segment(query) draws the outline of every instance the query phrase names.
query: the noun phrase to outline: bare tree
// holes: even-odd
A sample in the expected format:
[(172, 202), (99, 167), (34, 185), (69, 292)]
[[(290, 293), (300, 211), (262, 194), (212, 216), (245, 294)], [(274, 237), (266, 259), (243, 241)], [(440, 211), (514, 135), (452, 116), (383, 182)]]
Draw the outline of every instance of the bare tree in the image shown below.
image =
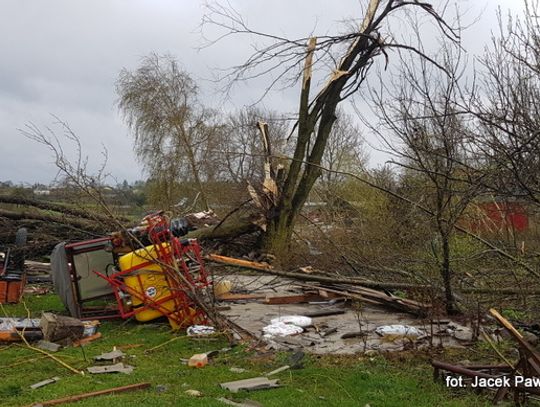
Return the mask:
[[(169, 197), (169, 204), (175, 204), (172, 194), (173, 186), (180, 180), (188, 180), (193, 182), (200, 197), (204, 209), (209, 209), (208, 197), (204, 187), (204, 178), (203, 163), (208, 162), (210, 151), (214, 150), (213, 140), (218, 124), (214, 122), (215, 113), (204, 107), (198, 100), (198, 89), (192, 78), (185, 72), (180, 69), (176, 61), (172, 57), (153, 54), (144, 58), (139, 68), (133, 72), (123, 68), (117, 82), (117, 91), (119, 95), (118, 106), (123, 113), (127, 123), (134, 132), (135, 142), (135, 152), (150, 174), (150, 178), (161, 187), (164, 194)], [(213, 175), (207, 171), (206, 176)]]
[[(426, 13), (446, 35), (455, 38), (454, 33), (429, 3), (416, 1), (380, 0), (369, 0), (360, 24), (356, 23), (346, 34), (305, 38), (293, 40), (277, 36), (258, 33), (249, 28), (239, 14), (230, 8), (211, 4), (202, 24), (217, 25), (225, 30), (224, 36), (235, 34), (257, 34), (271, 41), (270, 45), (258, 49), (246, 62), (234, 68), (227, 77), (230, 83), (259, 77), (269, 73), (274, 74), (270, 87), (284, 79), (288, 80), (288, 84), (301, 82), (297, 121), (295, 127), (294, 153), (286, 174), (271, 192), (274, 207), (268, 212), (262, 244), (263, 249), (274, 254), (284, 253), (289, 245), (294, 225), (299, 213), (321, 173), (321, 164), (336, 117), (336, 111), (340, 103), (358, 91), (366, 78), (375, 58), (382, 56), (388, 57), (387, 51), (394, 49), (406, 49), (435, 63), (418, 48), (411, 45), (396, 42), (391, 35), (387, 35), (391, 16), (403, 12), (418, 10)], [(316, 73), (328, 76), (326, 82), (317, 90), (312, 89), (314, 66), (322, 68)]]
[(332, 186), (343, 181), (344, 176), (334, 171), (340, 171), (356, 173), (365, 170), (368, 159), (368, 155), (364, 147), (362, 136), (359, 125), (355, 123), (352, 116), (340, 110), (336, 114), (337, 118), (336, 122), (331, 131), (323, 157), (321, 165), (328, 170), (321, 175), (321, 181), (325, 189), (331, 190)]
[(451, 242), (456, 230), (456, 225), (469, 205), (483, 190), (483, 179), (487, 173), (477, 171), (472, 164), (474, 157), (470, 142), (475, 136), (468, 127), (467, 117), (457, 113), (456, 102), (460, 97), (459, 83), (465, 68), (460, 52), (445, 45), (439, 55), (446, 74), (442, 74), (423, 61), (415, 64), (407, 60), (403, 61), (401, 70), (393, 84), (386, 87), (387, 92), (373, 92), (375, 105), (377, 106), (380, 124), (372, 126), (372, 130), (378, 133), (390, 153), (396, 157), (392, 162), (403, 168), (407, 175), (409, 194), (417, 200), (433, 214), (432, 221), (437, 238), (431, 242), (432, 250), (437, 261), (444, 289), (446, 310), (449, 314), (457, 311), (453, 291), (454, 280), (453, 257)]
[(538, 19), (540, 5), (537, 0), (524, 0), (524, 16), (518, 17), (509, 14), (506, 20), (499, 11), (499, 35), (492, 38), (492, 43), (482, 59), (482, 80), (474, 90), (472, 102), (464, 103), (466, 110), (476, 117), (481, 131), (475, 141), (478, 151), (478, 156), (487, 170), (496, 171), (498, 177), (493, 177), (487, 185), (498, 195), (518, 197), (540, 206), (540, 25)]

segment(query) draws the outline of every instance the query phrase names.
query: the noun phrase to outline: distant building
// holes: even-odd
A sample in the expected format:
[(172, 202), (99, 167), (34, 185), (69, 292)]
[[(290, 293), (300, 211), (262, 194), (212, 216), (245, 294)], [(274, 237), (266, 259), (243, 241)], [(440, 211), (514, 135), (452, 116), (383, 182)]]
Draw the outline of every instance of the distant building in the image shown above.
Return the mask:
[(475, 202), (471, 207), (478, 209), (467, 216), (470, 229), (479, 232), (493, 232), (493, 233), (510, 231), (515, 232), (522, 232), (529, 229), (529, 215), (526, 204), (516, 200), (498, 198), (487, 201)]

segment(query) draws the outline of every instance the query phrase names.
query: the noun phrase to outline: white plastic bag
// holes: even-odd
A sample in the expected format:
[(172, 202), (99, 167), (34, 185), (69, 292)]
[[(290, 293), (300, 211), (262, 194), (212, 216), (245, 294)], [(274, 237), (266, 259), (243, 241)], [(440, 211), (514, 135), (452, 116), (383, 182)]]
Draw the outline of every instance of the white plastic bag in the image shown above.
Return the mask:
[(269, 339), (276, 336), (281, 337), (302, 333), (304, 328), (291, 324), (287, 324), (283, 322), (277, 321), (278, 322), (273, 322), (269, 325), (265, 326), (262, 330), (264, 334), (264, 338)]
[(417, 338), (424, 335), (424, 332), (412, 326), (404, 325), (387, 325), (385, 326), (380, 326), (375, 329), (375, 332), (379, 335), (383, 337), (394, 339), (401, 338)]
[(282, 316), (278, 318), (275, 318), (271, 320), (271, 324), (275, 324), (281, 322), (281, 323), (290, 324), (294, 325), (298, 327), (305, 328), (312, 325), (312, 319), (309, 317), (297, 315), (288, 315), (286, 316)]
[(188, 336), (201, 336), (210, 335), (215, 333), (215, 328), (211, 326), (201, 325), (193, 325), (189, 327), (188, 327), (186, 332)]

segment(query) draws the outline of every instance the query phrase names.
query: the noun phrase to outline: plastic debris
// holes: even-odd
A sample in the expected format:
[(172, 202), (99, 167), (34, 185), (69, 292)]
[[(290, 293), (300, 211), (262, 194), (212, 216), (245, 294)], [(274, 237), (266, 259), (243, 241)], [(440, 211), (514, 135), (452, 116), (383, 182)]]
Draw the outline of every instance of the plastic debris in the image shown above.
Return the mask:
[(201, 336), (210, 335), (215, 333), (215, 328), (211, 326), (203, 325), (193, 325), (188, 327), (186, 332), (188, 336)]
[(385, 326), (380, 326), (375, 329), (375, 332), (386, 339), (390, 340), (394, 340), (404, 338), (414, 339), (423, 336), (424, 332), (415, 327), (406, 325), (387, 325)]
[(281, 337), (298, 334), (303, 332), (303, 328), (292, 324), (287, 324), (283, 322), (277, 322), (266, 326), (262, 329), (264, 338)]
[(294, 325), (298, 327), (305, 328), (312, 325), (312, 319), (309, 317), (297, 315), (288, 315), (286, 316), (282, 316), (271, 320), (271, 324), (281, 323), (290, 324)]
[(208, 363), (208, 358), (207, 354), (194, 354), (188, 361), (188, 366), (191, 367), (201, 368), (207, 365)]
[(193, 397), (200, 397), (202, 396), (202, 392), (193, 389), (189, 389), (185, 391), (185, 395), (186, 394)]

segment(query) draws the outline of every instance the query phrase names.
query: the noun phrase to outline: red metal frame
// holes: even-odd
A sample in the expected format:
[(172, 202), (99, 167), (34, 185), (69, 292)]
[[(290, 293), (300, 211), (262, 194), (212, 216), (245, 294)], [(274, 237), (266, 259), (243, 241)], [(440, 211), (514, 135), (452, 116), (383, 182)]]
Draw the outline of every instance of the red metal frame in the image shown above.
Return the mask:
[[(207, 323), (207, 316), (201, 308), (197, 306), (191, 297), (193, 291), (201, 293), (203, 289), (210, 285), (201, 254), (201, 249), (197, 241), (193, 239), (189, 239), (181, 241), (170, 232), (168, 219), (161, 214), (153, 214), (144, 218), (148, 236), (154, 248), (156, 255), (155, 259), (109, 275), (94, 271), (98, 275), (108, 281), (112, 288), (118, 305), (118, 309), (122, 318), (128, 318), (146, 310), (153, 309), (158, 311), (178, 327), (182, 327), (193, 324)], [(159, 264), (165, 276), (170, 294), (156, 300), (146, 294), (141, 276), (137, 275), (139, 286), (137, 290), (125, 285), (124, 277), (154, 264)], [(125, 307), (124, 298), (126, 294), (141, 301), (142, 305), (135, 308)], [(174, 307), (172, 311), (163, 304), (174, 301)]]

